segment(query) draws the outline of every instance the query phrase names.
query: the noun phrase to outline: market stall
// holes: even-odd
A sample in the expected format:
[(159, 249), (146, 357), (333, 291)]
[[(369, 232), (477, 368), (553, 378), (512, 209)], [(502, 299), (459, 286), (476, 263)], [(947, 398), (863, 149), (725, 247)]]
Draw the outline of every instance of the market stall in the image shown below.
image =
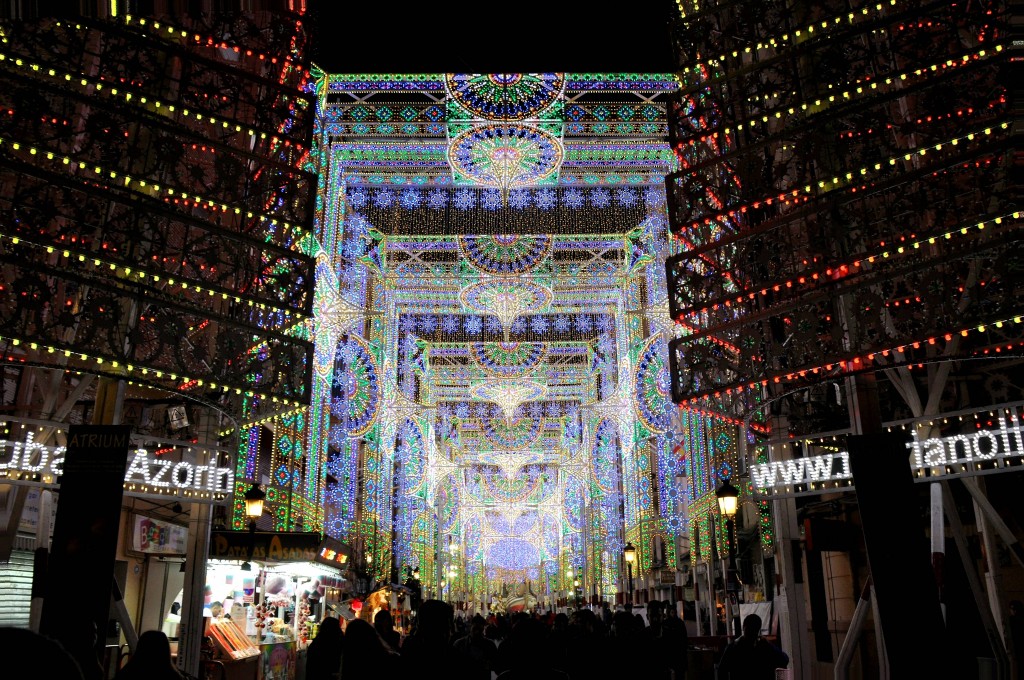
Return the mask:
[(387, 584), (368, 594), (356, 611), (356, 615), (372, 623), (379, 611), (386, 610), (391, 614), (396, 632), (403, 636), (408, 634), (412, 616), (411, 608), (412, 598), (412, 592), (408, 587), (398, 584)]
[(345, 545), (314, 532), (259, 532), (213, 531), (211, 538), (204, 593), (204, 616), (207, 620), (206, 632), (213, 645), (212, 659), (224, 665), (226, 676), (233, 680), (295, 680), (302, 677), (306, 645), (315, 635), (316, 625), (327, 613), (327, 602), (339, 591), (343, 580), (342, 571), (350, 553)]

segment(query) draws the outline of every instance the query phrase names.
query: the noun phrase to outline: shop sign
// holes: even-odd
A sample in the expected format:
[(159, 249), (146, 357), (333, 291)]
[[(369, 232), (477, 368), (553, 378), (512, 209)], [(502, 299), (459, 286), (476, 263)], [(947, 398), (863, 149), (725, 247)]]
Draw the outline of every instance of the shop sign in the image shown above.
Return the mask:
[[(981, 429), (974, 432), (922, 439), (916, 429), (911, 431), (911, 440), (905, 444), (910, 456), (910, 463), (916, 479), (936, 479), (986, 473), (1006, 469), (1019, 469), (1019, 465), (1007, 466), (1008, 461), (1024, 457), (1024, 427), (1012, 410), (999, 417), (998, 429)], [(847, 450), (820, 455), (800, 457), (787, 460), (750, 465), (750, 477), (754, 487), (760, 492), (778, 494), (802, 489), (821, 490), (850, 485), (852, 477)]]
[(257, 532), (235, 531), (212, 531), (209, 553), (209, 558), (245, 561), (252, 560), (263, 562), (313, 562), (317, 556), (321, 542), (321, 535), (316, 532)]
[[(124, 493), (128, 496), (157, 496), (199, 502), (214, 502), (225, 499), (232, 491), (234, 484), (234, 472), (233, 468), (201, 464), (184, 459), (158, 455), (143, 448), (136, 448), (128, 454), (129, 458), (124, 478)], [(45, 445), (34, 440), (34, 432), (28, 431), (23, 441), (0, 440), (0, 477), (9, 482), (57, 488), (58, 480), (63, 473), (66, 447)], [(210, 456), (210, 461), (215, 461), (217, 456)]]
[(341, 542), (326, 536), (319, 547), (315, 561), (319, 563), (339, 569), (344, 569), (349, 559), (350, 553), (350, 549)]
[(152, 554), (173, 555), (184, 555), (187, 551), (188, 528), (158, 519), (135, 514), (132, 521), (131, 549), (137, 552)]

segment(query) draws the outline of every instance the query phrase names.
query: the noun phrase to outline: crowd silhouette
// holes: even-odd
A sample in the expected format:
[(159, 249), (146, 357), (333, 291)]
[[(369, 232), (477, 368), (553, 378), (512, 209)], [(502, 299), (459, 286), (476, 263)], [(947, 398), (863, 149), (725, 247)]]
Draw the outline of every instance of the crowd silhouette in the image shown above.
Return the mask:
[(371, 663), (377, 668), (404, 670), (411, 675), (428, 668), (443, 668), (447, 677), (457, 680), (524, 680), (565, 680), (638, 674), (648, 680), (686, 678), (688, 641), (687, 630), (672, 606), (656, 601), (647, 604), (647, 621), (642, 615), (626, 611), (596, 613), (585, 608), (566, 614), (520, 612), (507, 615), (456, 617), (452, 606), (438, 600), (428, 600), (420, 604), (412, 632), (399, 644), (384, 639), (374, 627), (359, 619), (348, 622), (339, 679), (355, 678)]
[[(343, 629), (339, 619), (328, 616), (321, 622), (317, 636), (310, 643), (306, 656), (304, 680), (342, 680), (387, 677), (403, 672), (414, 678), (426, 669), (444, 670), (444, 676), (453, 680), (564, 680), (639, 676), (647, 680), (681, 680), (687, 677), (689, 641), (686, 627), (669, 602), (649, 601), (645, 617), (628, 609), (612, 612), (607, 606), (596, 612), (585, 607), (569, 613), (523, 613), (457, 616), (451, 605), (436, 599), (420, 603), (411, 633), (403, 638), (395, 632), (390, 612), (378, 611), (373, 624), (360, 618), (348, 620)], [(718, 678), (773, 678), (775, 669), (788, 666), (788, 655), (760, 636), (761, 619), (752, 614), (743, 620), (743, 634), (729, 645), (719, 659)], [(182, 680), (187, 677), (173, 665), (169, 641), (162, 631), (143, 632), (129, 661), (117, 672), (115, 680)], [(7, 636), (27, 649), (36, 649), (43, 660), (43, 669), (55, 672), (43, 676), (90, 680), (69, 646), (31, 632), (5, 628)], [(89, 667), (96, 659), (89, 655), (84, 660)]]

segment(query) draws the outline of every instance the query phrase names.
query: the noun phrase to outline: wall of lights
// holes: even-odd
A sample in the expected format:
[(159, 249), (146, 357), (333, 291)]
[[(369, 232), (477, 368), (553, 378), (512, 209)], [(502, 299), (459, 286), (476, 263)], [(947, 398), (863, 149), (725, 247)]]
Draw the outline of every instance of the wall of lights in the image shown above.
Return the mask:
[[(334, 361), (332, 387), (327, 521), (371, 553), (374, 576), (419, 565), (423, 582), (435, 588), (434, 548), (441, 539), (446, 599), (485, 602), (507, 585), (516, 590), (526, 583), (531, 597), (559, 598), (571, 586), (570, 567), (607, 599), (618, 589), (618, 563), (627, 525), (650, 541), (668, 530), (658, 506), (666, 465), (657, 454), (665, 427), (667, 345), (652, 340), (668, 329), (663, 266), (669, 252), (663, 178), (678, 162), (664, 143), (664, 96), (678, 87), (674, 77), (642, 74), (332, 75), (313, 72), (319, 115), (323, 231), (336, 234), (331, 273), (337, 277), (336, 297), (322, 304), (345, 322), (341, 338), (364, 349)], [(506, 165), (506, 146), (514, 143), (522, 165)], [(628, 520), (618, 511), (625, 483), (630, 505)]]

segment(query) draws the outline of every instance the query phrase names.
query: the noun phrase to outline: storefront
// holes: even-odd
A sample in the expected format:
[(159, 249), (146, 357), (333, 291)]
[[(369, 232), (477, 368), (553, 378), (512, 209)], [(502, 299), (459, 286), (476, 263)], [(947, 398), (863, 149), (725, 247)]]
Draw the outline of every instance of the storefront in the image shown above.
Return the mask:
[(184, 582), (183, 564), (187, 550), (188, 530), (186, 526), (141, 513), (129, 513), (127, 518), (125, 554), (131, 558), (140, 558), (144, 574), (141, 585), (138, 630), (162, 630), (174, 644), (179, 636), (182, 601), (180, 595)]
[(343, 582), (342, 571), (351, 553), (345, 545), (314, 532), (260, 532), (212, 531), (204, 592), (204, 616), (207, 620), (207, 632), (215, 648), (213, 658), (224, 665), (226, 677), (250, 680), (294, 680), (303, 674), (306, 645), (315, 636), (317, 623), (327, 614), (330, 598), (335, 597)]

